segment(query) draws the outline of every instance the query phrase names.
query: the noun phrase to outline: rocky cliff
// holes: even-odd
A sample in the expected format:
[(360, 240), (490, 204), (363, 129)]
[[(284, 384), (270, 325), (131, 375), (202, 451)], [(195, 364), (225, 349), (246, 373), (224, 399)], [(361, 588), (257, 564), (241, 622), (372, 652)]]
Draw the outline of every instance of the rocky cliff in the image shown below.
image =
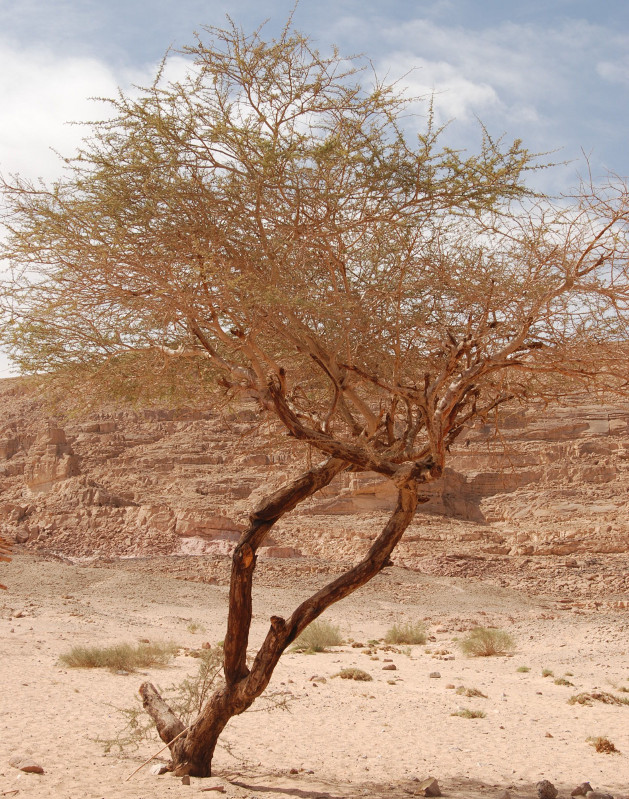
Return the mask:
[[(62, 414), (53, 415), (36, 393), (18, 379), (0, 382), (0, 533), (25, 546), (72, 558), (131, 557), (150, 555), (228, 555), (256, 501), (303, 467), (310, 453), (266, 425), (261, 425), (247, 407), (121, 410), (100, 411), (86, 418), (76, 417), (68, 400)], [(552, 555), (571, 556), (629, 552), (629, 404), (605, 407), (585, 403), (579, 406), (520, 410), (505, 414), (498, 425), (477, 425), (460, 438), (442, 479), (426, 489), (430, 500), (423, 505), (398, 550), (395, 561), (408, 567), (448, 571), (463, 559), (517, 558)], [(375, 475), (345, 474), (275, 529), (273, 538), (261, 552), (262, 557), (310, 556), (346, 562), (354, 559), (377, 533), (394, 501), (393, 485)]]

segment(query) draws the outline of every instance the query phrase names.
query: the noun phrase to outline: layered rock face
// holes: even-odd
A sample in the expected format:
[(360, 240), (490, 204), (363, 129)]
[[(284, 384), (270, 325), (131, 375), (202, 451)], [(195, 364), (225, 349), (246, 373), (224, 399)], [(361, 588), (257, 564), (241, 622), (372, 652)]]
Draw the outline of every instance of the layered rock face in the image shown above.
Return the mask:
[[(17, 379), (0, 382), (0, 532), (26, 546), (76, 558), (201, 554), (228, 555), (245, 526), (250, 509), (265, 495), (305, 467), (308, 454), (302, 447), (258, 422), (253, 411), (245, 407), (223, 410), (206, 408), (100, 412), (88, 418), (52, 418), (36, 395)], [(488, 556), (571, 555), (582, 553), (626, 553), (629, 549), (629, 404), (605, 408), (586, 403), (574, 407), (534, 409), (507, 414), (495, 425), (476, 425), (460, 438), (442, 479), (426, 488), (427, 501), (420, 509), (397, 552), (396, 561), (412, 568), (425, 568), (426, 559), (446, 552)], [(344, 561), (355, 559), (377, 533), (396, 500), (392, 484), (374, 474), (345, 474), (277, 526), (260, 556), (275, 557), (309, 555)]]

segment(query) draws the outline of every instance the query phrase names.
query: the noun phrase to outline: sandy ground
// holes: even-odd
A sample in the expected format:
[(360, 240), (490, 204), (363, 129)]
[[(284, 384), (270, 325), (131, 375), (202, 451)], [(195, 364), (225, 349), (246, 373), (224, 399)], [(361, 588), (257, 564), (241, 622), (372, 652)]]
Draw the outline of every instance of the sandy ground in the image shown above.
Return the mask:
[[(581, 781), (618, 796), (629, 793), (629, 705), (569, 705), (567, 699), (577, 692), (598, 689), (629, 698), (619, 688), (629, 688), (629, 611), (573, 613), (545, 596), (534, 597), (461, 578), (431, 577), (393, 567), (357, 594), (329, 610), (326, 617), (340, 625), (345, 636), (359, 642), (381, 637), (393, 622), (425, 619), (432, 641), (407, 651), (368, 653), (348, 645), (328, 653), (312, 655), (286, 653), (277, 669), (270, 689), (291, 692), (290, 711), (249, 712), (231, 722), (223, 736), (230, 749), (216, 752), (215, 777), (186, 785), (169, 774), (154, 776), (147, 767), (127, 781), (126, 777), (161, 746), (156, 740), (144, 742), (138, 751), (107, 755), (96, 739), (114, 737), (122, 722), (114, 707), (132, 706), (144, 674), (117, 675), (104, 670), (65, 669), (58, 656), (75, 645), (106, 645), (122, 641), (170, 640), (188, 648), (223, 639), (226, 616), (227, 586), (199, 584), (125, 568), (86, 568), (19, 554), (1, 572), (9, 590), (0, 596), (0, 796), (100, 799), (147, 799), (199, 795), (202, 788), (223, 785), (226, 797), (297, 797), (301, 799), (342, 799), (365, 796), (402, 798), (411, 795), (414, 778), (437, 777), (445, 797), (491, 797), (507, 788), (514, 798), (535, 796), (535, 782), (549, 778), (565, 797)], [(256, 594), (252, 644), (260, 643), (271, 614), (285, 614), (325, 579), (319, 574), (277, 586), (266, 586)], [(514, 657), (464, 658), (453, 640), (476, 623), (503, 626), (517, 639)], [(177, 683), (196, 670), (197, 661), (180, 654), (169, 667), (148, 670), (149, 680), (162, 687)], [(46, 769), (43, 775), (22, 773), (8, 764), (13, 754), (28, 755)], [(372, 683), (343, 680), (331, 676), (348, 666), (358, 666), (373, 675)], [(603, 734), (612, 740), (621, 754), (598, 754), (586, 739)], [(487, 717), (473, 720), (450, 715), (461, 708), (483, 709)], [(478, 688), (487, 698), (464, 698), (448, 685)], [(541, 669), (566, 677), (575, 687), (556, 685)], [(389, 658), (397, 670), (382, 670)], [(196, 633), (187, 629), (193, 623), (203, 626)]]

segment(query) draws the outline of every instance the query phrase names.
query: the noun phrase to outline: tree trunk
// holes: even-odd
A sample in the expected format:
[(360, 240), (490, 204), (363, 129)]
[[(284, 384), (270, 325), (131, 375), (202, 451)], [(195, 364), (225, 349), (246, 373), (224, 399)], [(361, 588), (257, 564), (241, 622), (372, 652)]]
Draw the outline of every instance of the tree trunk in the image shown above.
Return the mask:
[(418, 482), (426, 482), (439, 476), (441, 470), (429, 460), (399, 467), (393, 479), (398, 488), (397, 504), (388, 522), (362, 561), (303, 602), (287, 620), (277, 616), (271, 617), (270, 629), (250, 668), (246, 664), (246, 649), (251, 618), (251, 581), (255, 564), (255, 551), (274, 522), (285, 512), (331, 480), (333, 476), (346, 467), (344, 462), (333, 459), (322, 466), (312, 470), (276, 493), (252, 514), (250, 527), (243, 535), (233, 558), (228, 628), (225, 644), (225, 668), (226, 684), (213, 695), (186, 733), (182, 722), (174, 723), (172, 713), (151, 684), (144, 684), (140, 690), (146, 709), (155, 720), (160, 736), (167, 744), (173, 740), (173, 735), (184, 733), (171, 745), (172, 769), (177, 775), (210, 776), (213, 754), (219, 737), (230, 718), (245, 711), (265, 690), (282, 653), (309, 624), (331, 605), (347, 596), (375, 576), (386, 564), (395, 547), (413, 518), (418, 501)]

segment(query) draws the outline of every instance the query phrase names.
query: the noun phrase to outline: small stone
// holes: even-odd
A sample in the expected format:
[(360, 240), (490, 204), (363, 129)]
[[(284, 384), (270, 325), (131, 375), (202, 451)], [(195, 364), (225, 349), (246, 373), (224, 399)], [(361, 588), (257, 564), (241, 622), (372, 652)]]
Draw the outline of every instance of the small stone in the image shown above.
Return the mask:
[(454, 684), (450, 683), (449, 683), (445, 685), (446, 690), (447, 689), (455, 689), (456, 686)]
[(117, 675), (124, 676), (128, 676), (129, 674), (129, 672), (121, 669), (122, 670), (118, 670), (114, 673)]
[(168, 768), (165, 764), (161, 763), (157, 763), (152, 765), (149, 771), (151, 775), (159, 776), (167, 772)]
[(151, 641), (147, 638), (141, 638), (137, 640), (141, 643), (149, 644), (150, 642)]
[(190, 785), (191, 783), (190, 776), (188, 775), (184, 775), (182, 778), (182, 784), (185, 785)]
[(546, 732), (545, 735), (546, 738), (553, 738), (553, 736), (550, 732)]
[(436, 678), (441, 678), (441, 676), (440, 672), (436, 671), (429, 673), (429, 678), (438, 679)]
[(615, 799), (612, 795), (607, 793), (598, 791), (591, 790), (586, 793), (586, 799)]
[(417, 791), (422, 795), (428, 797), (437, 797), (442, 796), (437, 780), (432, 777), (428, 777), (421, 781), (417, 787)]
[(289, 772), (291, 774), (297, 774), (299, 773), (297, 768), (291, 768)]
[(540, 799), (556, 799), (558, 792), (557, 788), (548, 780), (543, 780), (536, 783), (537, 794)]
[(382, 670), (397, 670), (397, 668), (395, 664), (391, 663), (382, 667)]
[(43, 774), (45, 769), (29, 758), (19, 755), (9, 758), (9, 765), (24, 772), (29, 773)]
[(577, 786), (571, 793), (571, 797), (580, 796), (585, 796), (588, 792), (594, 790), (589, 782), (584, 782)]
[(204, 650), (209, 650), (211, 649), (211, 645), (208, 641), (202, 643), (201, 648)]

